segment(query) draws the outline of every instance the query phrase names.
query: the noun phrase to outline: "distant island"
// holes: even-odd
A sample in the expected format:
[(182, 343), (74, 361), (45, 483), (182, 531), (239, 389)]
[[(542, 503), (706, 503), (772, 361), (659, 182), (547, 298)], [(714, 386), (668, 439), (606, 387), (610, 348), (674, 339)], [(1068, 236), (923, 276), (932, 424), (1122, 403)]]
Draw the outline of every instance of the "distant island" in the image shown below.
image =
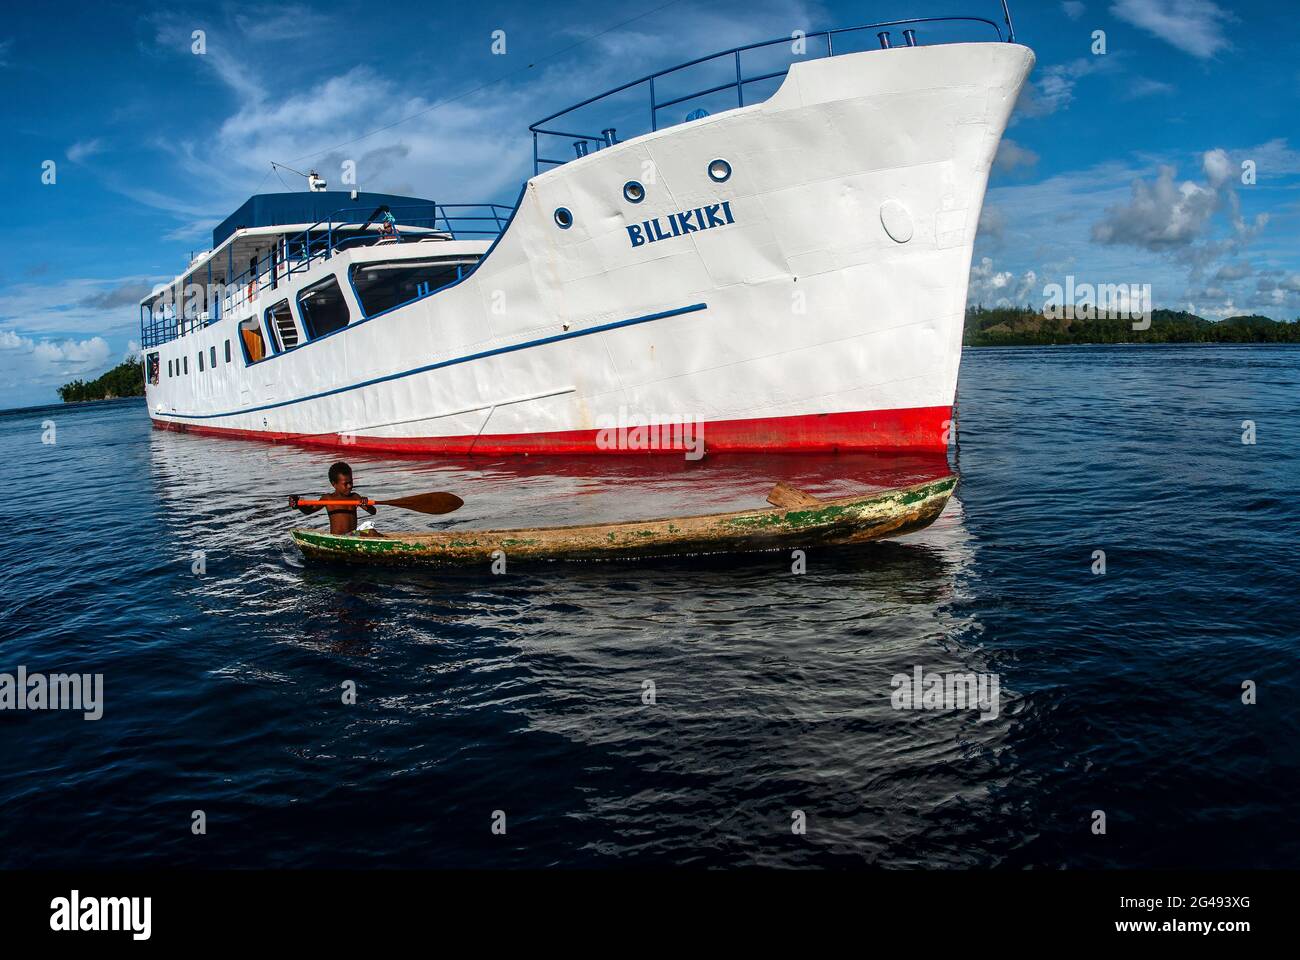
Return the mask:
[(143, 396), (145, 392), (142, 360), (128, 359), (96, 379), (88, 382), (79, 379), (59, 387), (57, 391), (63, 402), (75, 402)]
[[(1149, 330), (1133, 330), (1131, 320), (1048, 319), (1032, 307), (988, 308), (977, 306), (967, 309), (963, 340), (964, 346), (1011, 346), (1080, 344), (1157, 343), (1300, 343), (1300, 318), (1293, 322), (1277, 321), (1261, 316), (1234, 316), (1216, 323), (1186, 312), (1154, 309)], [(75, 380), (57, 389), (63, 402), (70, 402), (144, 396), (143, 363), (130, 358), (93, 381)]]
[(1191, 313), (1167, 310), (1152, 310), (1150, 329), (1134, 331), (1131, 320), (1099, 319), (1050, 319), (1031, 307), (987, 308), (976, 306), (967, 309), (963, 341), (965, 346), (1005, 346), (1073, 344), (1158, 343), (1300, 343), (1300, 319), (1293, 322), (1276, 321), (1262, 316), (1235, 316), (1214, 323)]

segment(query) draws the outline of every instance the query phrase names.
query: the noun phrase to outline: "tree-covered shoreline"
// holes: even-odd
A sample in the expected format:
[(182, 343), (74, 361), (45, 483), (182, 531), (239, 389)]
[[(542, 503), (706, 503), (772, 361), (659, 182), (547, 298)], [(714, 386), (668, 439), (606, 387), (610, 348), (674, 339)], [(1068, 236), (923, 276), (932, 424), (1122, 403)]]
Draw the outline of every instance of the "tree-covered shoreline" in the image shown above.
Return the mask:
[(1000, 346), (1135, 343), (1300, 343), (1300, 318), (1293, 322), (1277, 321), (1261, 316), (1236, 316), (1213, 322), (1190, 313), (1167, 310), (1152, 310), (1149, 330), (1133, 330), (1133, 321), (1113, 319), (1051, 319), (1030, 307), (990, 308), (976, 306), (967, 309), (963, 342), (967, 346)]
[(137, 359), (128, 359), (101, 376), (91, 381), (75, 380), (58, 388), (57, 392), (63, 402), (79, 402), (130, 397), (143, 396), (145, 392), (142, 361)]

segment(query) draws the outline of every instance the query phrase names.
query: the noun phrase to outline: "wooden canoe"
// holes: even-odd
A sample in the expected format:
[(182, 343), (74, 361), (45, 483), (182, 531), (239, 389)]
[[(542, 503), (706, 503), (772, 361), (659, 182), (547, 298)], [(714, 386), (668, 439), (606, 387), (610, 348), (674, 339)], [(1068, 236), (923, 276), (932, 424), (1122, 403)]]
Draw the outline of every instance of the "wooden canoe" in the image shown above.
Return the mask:
[[(460, 565), (492, 562), (494, 551), (503, 551), (507, 559), (606, 560), (661, 556), (748, 552), (863, 543), (916, 531), (930, 525), (944, 509), (958, 481), (953, 474), (938, 480), (856, 496), (822, 500), (802, 495), (793, 506), (788, 497), (784, 506), (717, 514), (601, 524), (532, 528), (370, 534), (338, 534), (306, 529), (292, 530), (292, 538), (307, 559), (388, 565)], [(779, 484), (772, 494), (791, 491)]]

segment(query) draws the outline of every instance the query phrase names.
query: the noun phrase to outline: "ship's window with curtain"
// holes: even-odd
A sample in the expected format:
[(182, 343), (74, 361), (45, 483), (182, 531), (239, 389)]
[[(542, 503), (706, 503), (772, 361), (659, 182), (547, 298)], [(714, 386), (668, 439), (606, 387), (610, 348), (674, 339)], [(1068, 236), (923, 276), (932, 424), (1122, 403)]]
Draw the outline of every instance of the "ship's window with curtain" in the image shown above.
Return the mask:
[(266, 345), (260, 326), (255, 318), (248, 318), (240, 323), (239, 328), (240, 339), (247, 364), (261, 361), (266, 356)]

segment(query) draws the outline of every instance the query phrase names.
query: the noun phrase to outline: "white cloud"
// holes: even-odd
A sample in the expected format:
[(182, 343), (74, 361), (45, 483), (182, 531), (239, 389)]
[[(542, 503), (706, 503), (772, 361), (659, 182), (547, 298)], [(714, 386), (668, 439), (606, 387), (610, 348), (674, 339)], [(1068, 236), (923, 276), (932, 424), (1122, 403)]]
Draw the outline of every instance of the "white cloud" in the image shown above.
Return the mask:
[[(516, 192), (532, 145), (520, 135), (520, 117), (530, 100), (521, 93), (496, 92), (478, 94), (431, 109), (436, 102), (406, 92), (398, 83), (367, 66), (359, 66), (302, 91), (270, 101), (249, 97), (217, 129), (209, 143), (159, 144), (173, 151), (175, 159), (198, 180), (223, 195), (226, 203), (237, 203), (274, 160), (302, 169), (316, 168), (332, 186), (338, 182), (344, 161), (353, 161), (361, 190), (429, 193), (432, 180), (438, 178), (440, 198), (459, 188), (472, 190), (466, 201), (491, 199)], [(179, 234), (194, 233), (215, 214), (209, 209), (187, 211), (190, 222)], [(290, 189), (303, 187), (294, 174), (282, 172)], [(382, 126), (389, 128), (359, 141), (359, 135)]]
[(1215, 149), (1206, 152), (1203, 156), (1202, 165), (1211, 187), (1216, 190), (1220, 189), (1235, 173), (1226, 151), (1219, 149)]
[(93, 308), (103, 310), (114, 310), (120, 308), (137, 306), (140, 300), (152, 292), (154, 285), (146, 280), (138, 279), (130, 279), (112, 288), (93, 292), (78, 301), (75, 306)]
[(139, 314), (135, 305), (156, 283), (170, 278), (136, 276), (114, 279), (70, 278), (47, 284), (25, 283), (9, 285), (0, 290), (0, 322), (46, 337), (73, 337), (86, 334), (132, 333), (138, 330)]
[(1219, 303), (1208, 302), (1208, 298), (1211, 291), (1203, 291), (1202, 293), (1182, 304), (1179, 308), (1185, 311), (1210, 320), (1221, 320), (1227, 317), (1241, 315), (1250, 311), (1245, 308), (1239, 307), (1232, 296), (1225, 296)]
[(213, 211), (201, 203), (179, 199), (148, 187), (140, 186), (114, 175), (106, 178), (108, 185), (114, 190), (144, 206), (163, 211), (177, 217), (197, 219), (212, 215)]
[(249, 39), (255, 42), (268, 42), (281, 43), (310, 36), (325, 28), (337, 28), (337, 22), (318, 8), (295, 4), (269, 5), (245, 6), (234, 17), (235, 26)]
[(162, 239), (170, 242), (191, 241), (201, 241), (205, 250), (210, 243), (213, 229), (224, 220), (224, 217), (218, 217), (214, 216), (191, 221), (163, 234)]
[(1250, 276), (1253, 272), (1253, 267), (1249, 262), (1240, 261), (1223, 264), (1213, 275), (1213, 280), (1220, 283), (1238, 280)]
[(1173, 166), (1162, 166), (1154, 182), (1139, 180), (1133, 181), (1131, 199), (1127, 204), (1112, 206), (1093, 226), (1092, 239), (1105, 244), (1126, 244), (1154, 251), (1162, 251), (1190, 244), (1199, 238), (1217, 204), (1216, 192), (1189, 181), (1176, 183), (1174, 178), (1176, 171)]
[(1071, 20), (1078, 20), (1086, 10), (1085, 4), (1076, 0), (1065, 0), (1060, 4), (1064, 12)]
[(65, 370), (70, 374), (96, 369), (109, 361), (111, 353), (108, 343), (101, 337), (97, 336), (85, 340), (77, 341), (73, 340), (57, 341), (44, 340), (34, 344), (30, 352), (39, 364), (45, 364)]
[(986, 256), (971, 265), (968, 292), (968, 303), (982, 305), (986, 307), (1036, 305), (1043, 299), (1042, 286), (1034, 269), (1018, 275), (1012, 271), (995, 269), (993, 260)]
[(0, 394), (5, 395), (5, 404), (16, 402), (38, 402), (51, 400), (53, 389), (71, 380), (98, 377), (113, 365), (112, 352), (106, 340), (99, 336), (82, 339), (36, 339), (21, 335), (11, 330), (0, 330)]
[[(1206, 178), (1204, 185), (1188, 181), (1175, 182), (1176, 169), (1169, 165), (1161, 166), (1155, 181), (1133, 180), (1129, 202), (1110, 206), (1092, 227), (1092, 238), (1102, 244), (1132, 246), (1158, 253), (1178, 251), (1185, 262), (1198, 267), (1224, 253), (1235, 252), (1252, 239), (1268, 222), (1268, 214), (1261, 214), (1250, 224), (1241, 213), (1239, 198), (1232, 185), (1237, 169), (1224, 149), (1213, 149), (1202, 154), (1202, 170)], [(1214, 213), (1225, 210), (1231, 233), (1225, 241), (1209, 240)]]
[(978, 224), (978, 234), (981, 239), (990, 241), (993, 246), (997, 246), (1004, 239), (1007, 223), (1005, 214), (999, 207), (986, 203), (982, 209)]
[[(1286, 138), (1279, 138), (1238, 151), (1240, 160), (1252, 160), (1256, 165), (1256, 172), (1259, 177), (1272, 179), (1281, 176), (1300, 174), (1300, 152), (1291, 148)], [(1300, 86), (1300, 77), (1296, 81)]]
[(261, 100), (266, 95), (249, 61), (248, 50), (240, 43), (229, 42), (220, 30), (201, 24), (205, 32), (204, 52), (200, 57), (192, 53), (192, 33), (196, 26), (192, 17), (169, 14), (157, 14), (150, 19), (155, 28), (155, 41), (162, 49), (182, 52), (187, 57), (194, 56), (199, 63), (215, 71), (221, 81), (244, 98)]
[(74, 163), (80, 163), (105, 149), (102, 141), (98, 138), (76, 142), (67, 151), (67, 159)]
[(1040, 159), (1038, 154), (1030, 149), (1023, 147), (1015, 141), (1009, 138), (1004, 138), (1000, 144), (994, 160), (994, 165), (998, 170), (1009, 173), (1022, 166), (1027, 168), (1035, 166)]
[(1114, 16), (1146, 31), (1191, 55), (1203, 59), (1211, 58), (1220, 51), (1233, 48), (1223, 29), (1235, 17), (1212, 0), (1115, 0), (1110, 9)]
[(1128, 85), (1123, 95), (1124, 99), (1132, 100), (1153, 96), (1172, 94), (1176, 89), (1173, 84), (1145, 77), (1136, 77)]
[(1022, 89), (1016, 108), (1013, 121), (1021, 116), (1034, 118), (1050, 115), (1068, 107), (1073, 100), (1075, 87), (1080, 80), (1088, 76), (1122, 68), (1123, 53), (1117, 52), (1103, 56), (1095, 56), (1076, 59), (1067, 63), (1050, 65), (1042, 69), (1039, 78), (1026, 84)]

